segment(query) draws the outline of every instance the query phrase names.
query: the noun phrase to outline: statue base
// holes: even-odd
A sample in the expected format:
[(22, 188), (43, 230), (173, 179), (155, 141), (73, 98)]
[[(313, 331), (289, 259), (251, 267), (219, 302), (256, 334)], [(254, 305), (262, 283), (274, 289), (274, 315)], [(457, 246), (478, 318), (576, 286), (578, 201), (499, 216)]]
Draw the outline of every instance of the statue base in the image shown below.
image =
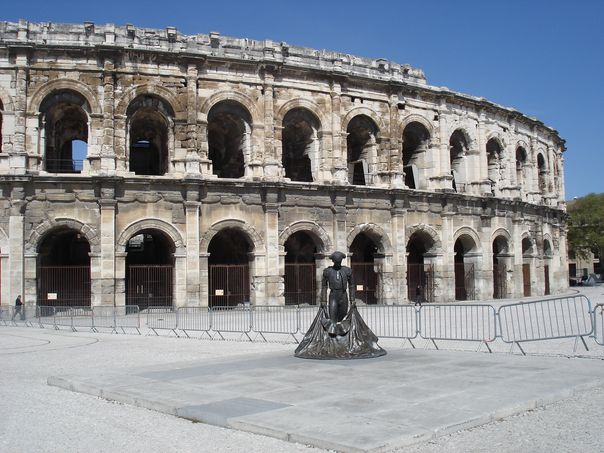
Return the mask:
[(358, 359), (379, 357), (387, 354), (377, 343), (378, 339), (365, 323), (354, 304), (341, 322), (333, 323), (327, 315), (326, 307), (322, 305), (308, 331), (297, 348), (294, 355), (299, 358), (328, 360), (333, 359)]

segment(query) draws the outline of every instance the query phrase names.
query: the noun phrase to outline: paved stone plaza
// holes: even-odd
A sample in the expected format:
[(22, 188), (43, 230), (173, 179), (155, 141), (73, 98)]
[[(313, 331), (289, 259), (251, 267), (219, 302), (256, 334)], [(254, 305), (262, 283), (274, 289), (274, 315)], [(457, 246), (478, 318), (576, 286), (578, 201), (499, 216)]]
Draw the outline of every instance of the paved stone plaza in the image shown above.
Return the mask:
[(295, 358), (288, 352), (213, 360), (204, 363), (186, 362), (105, 374), (89, 373), (49, 377), (49, 384), (115, 401), (147, 408), (199, 422), (242, 430), (327, 449), (350, 452), (389, 450), (486, 423), (547, 404), (604, 383), (604, 363), (599, 360), (577, 360), (569, 368), (568, 359), (479, 354), (467, 352), (417, 350), (393, 350), (385, 357), (368, 360), (336, 361), (307, 361)]

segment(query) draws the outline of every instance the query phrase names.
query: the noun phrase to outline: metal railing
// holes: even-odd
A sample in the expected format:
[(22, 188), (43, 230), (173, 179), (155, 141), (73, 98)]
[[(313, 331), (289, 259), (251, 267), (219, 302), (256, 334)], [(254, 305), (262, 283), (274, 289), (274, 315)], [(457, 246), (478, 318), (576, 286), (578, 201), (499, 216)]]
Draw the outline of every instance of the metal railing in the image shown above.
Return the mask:
[(507, 343), (515, 343), (522, 350), (520, 343), (525, 342), (566, 338), (580, 338), (586, 349), (588, 349), (584, 337), (593, 334), (593, 323), (591, 303), (587, 297), (579, 295), (575, 296), (548, 299), (544, 300), (503, 305), (499, 308), (498, 312), (501, 340)]
[(600, 303), (595, 306), (593, 310), (593, 327), (594, 325), (593, 333), (593, 337), (596, 343), (600, 345), (604, 345), (604, 304)]
[(490, 349), (488, 343), (495, 340), (497, 333), (496, 312), (494, 306), (477, 304), (470, 305), (464, 304), (442, 304), (440, 305), (422, 305), (419, 311), (419, 333), (422, 338), (429, 340), (437, 347), (435, 340), (467, 341), (482, 342)]
[[(521, 343), (526, 342), (567, 338), (575, 338), (575, 349), (580, 339), (587, 350), (585, 337), (592, 336), (596, 343), (604, 346), (604, 304), (598, 304), (592, 309), (590, 300), (581, 295), (501, 305), (498, 310), (488, 304), (430, 304), (417, 307), (409, 305), (358, 305), (359, 312), (368, 326), (378, 337), (411, 340), (419, 338), (431, 341), (438, 350), (437, 340), (478, 342), (487, 346), (497, 339), (519, 347), (524, 355)], [(132, 329), (140, 334), (142, 313), (148, 329), (158, 335), (160, 331), (169, 331), (178, 336), (182, 333), (200, 332), (214, 338), (214, 334), (225, 340), (224, 334), (238, 334), (252, 341), (250, 334), (255, 334), (266, 341), (266, 335), (287, 335), (298, 341), (307, 331), (317, 314), (318, 306), (293, 305), (264, 306), (244, 304), (236, 307), (150, 307), (141, 312), (137, 306), (121, 306), (67, 307), (24, 305), (19, 315), (14, 307), (0, 307), (0, 325), (22, 325), (70, 329), (76, 331), (82, 329), (109, 329), (114, 332)]]

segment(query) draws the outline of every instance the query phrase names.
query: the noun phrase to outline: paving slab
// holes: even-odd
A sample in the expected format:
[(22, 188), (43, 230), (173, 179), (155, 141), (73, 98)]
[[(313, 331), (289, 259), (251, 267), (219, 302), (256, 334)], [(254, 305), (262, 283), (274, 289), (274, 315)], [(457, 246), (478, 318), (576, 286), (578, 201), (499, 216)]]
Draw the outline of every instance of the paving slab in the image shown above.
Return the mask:
[(321, 361), (299, 359), (283, 352), (208, 360), (201, 363), (187, 362), (94, 375), (93, 370), (77, 375), (48, 377), (48, 384), (209, 424), (226, 427), (344, 452), (374, 452), (385, 451), (483, 424), (562, 399), (589, 388), (604, 384), (604, 360), (560, 358), (414, 349), (390, 351), (386, 356), (374, 359)]

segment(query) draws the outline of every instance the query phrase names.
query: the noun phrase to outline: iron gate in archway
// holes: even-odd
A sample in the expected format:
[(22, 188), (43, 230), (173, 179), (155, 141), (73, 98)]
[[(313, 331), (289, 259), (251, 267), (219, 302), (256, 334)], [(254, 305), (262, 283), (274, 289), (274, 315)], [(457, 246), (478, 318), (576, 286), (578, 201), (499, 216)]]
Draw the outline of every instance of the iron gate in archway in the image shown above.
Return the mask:
[(215, 264), (209, 266), (209, 307), (222, 306), (230, 307), (245, 303), (250, 301), (250, 289), (249, 264)]
[(128, 268), (127, 293), (127, 305), (137, 305), (141, 310), (153, 306), (172, 306), (173, 302), (173, 273), (174, 267), (171, 265), (130, 265)]
[(315, 305), (317, 296), (316, 273), (316, 265), (313, 263), (285, 263), (284, 286), (285, 284), (284, 296), (286, 305), (297, 305), (304, 304)]

